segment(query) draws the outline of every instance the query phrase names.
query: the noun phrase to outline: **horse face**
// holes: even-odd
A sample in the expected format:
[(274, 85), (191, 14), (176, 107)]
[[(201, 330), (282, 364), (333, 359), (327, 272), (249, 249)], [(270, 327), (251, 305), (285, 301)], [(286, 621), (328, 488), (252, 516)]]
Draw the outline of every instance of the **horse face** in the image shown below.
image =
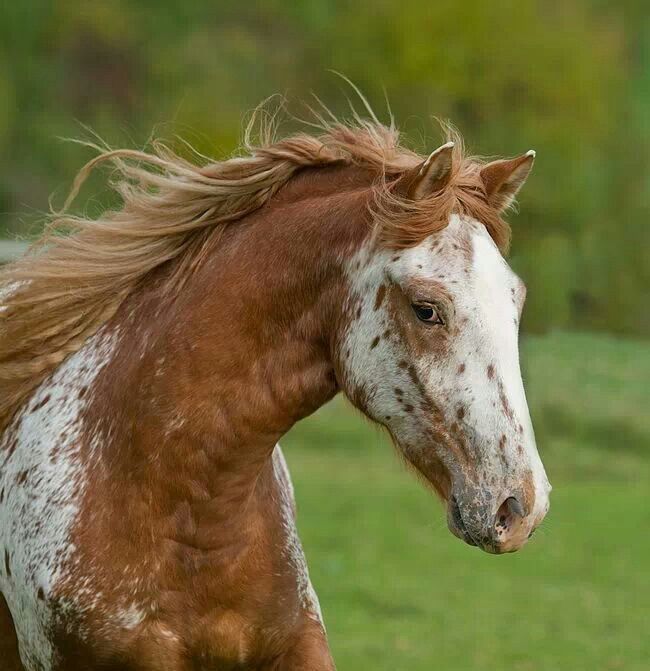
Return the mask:
[(343, 387), (352, 401), (374, 420), (386, 426), (407, 460), (431, 483), (446, 503), (449, 528), (456, 536), (489, 552), (515, 551), (524, 544), (547, 512), (550, 487), (537, 450), (521, 377), (518, 354), (518, 326), (526, 289), (504, 260), (483, 225), (453, 215), (447, 228), (415, 247), (396, 253), (363, 251), (351, 281), (358, 302), (341, 348), (341, 375)]

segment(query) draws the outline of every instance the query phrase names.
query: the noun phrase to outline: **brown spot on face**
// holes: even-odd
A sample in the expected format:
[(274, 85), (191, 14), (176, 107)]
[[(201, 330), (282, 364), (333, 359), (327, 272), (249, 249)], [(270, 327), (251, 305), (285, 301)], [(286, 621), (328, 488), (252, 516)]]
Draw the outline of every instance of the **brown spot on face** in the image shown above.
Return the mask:
[(378, 289), (375, 299), (374, 308), (375, 312), (379, 309), (382, 304), (386, 294), (386, 285), (381, 285)]
[(438, 413), (439, 410), (423, 384), (420, 380), (414, 365), (407, 365), (407, 371), (412, 381), (417, 388), (419, 393), (422, 407), (425, 411), (430, 412)]
[(502, 408), (505, 414), (509, 419), (513, 419), (514, 415), (504, 391), (503, 384), (499, 381), (499, 396)]
[(520, 456), (522, 456), (524, 451), (523, 448), (524, 447), (520, 444), (518, 444), (517, 447), (517, 451)]
[(407, 368), (409, 364), (404, 360), (403, 360), (398, 363), (398, 367), (401, 369), (405, 369)]
[(78, 397), (79, 399), (83, 399), (85, 396), (87, 392), (88, 387), (82, 387), (79, 392)]
[(18, 439), (16, 435), (11, 441), (7, 449), (7, 459), (12, 456), (16, 448), (18, 443)]
[(370, 348), (371, 350), (375, 348), (378, 344), (380, 341), (380, 336), (376, 336), (373, 340), (370, 346)]
[(40, 402), (39, 402), (33, 407), (32, 412), (36, 411), (45, 406), (50, 399), (50, 394), (46, 394)]
[(535, 488), (532, 473), (529, 471), (523, 481), (522, 486), (523, 501), (522, 501), (525, 512), (528, 514), (533, 510), (535, 499)]
[(410, 377), (414, 384), (421, 386), (421, 384), (418, 376), (414, 366), (413, 365), (409, 365), (407, 371)]
[(406, 404), (404, 407), (404, 409), (405, 411), (410, 413), (411, 412), (414, 410), (414, 406), (410, 404)]
[(397, 387), (394, 390), (395, 394), (398, 396), (403, 396), (404, 394), (403, 390), (401, 388)]
[(17, 475), (16, 480), (17, 484), (20, 485), (24, 484), (27, 479), (28, 474), (28, 470), (23, 470)]
[(10, 560), (9, 553), (7, 549), (5, 549), (4, 552), (4, 557), (5, 573), (7, 577), (11, 577), (12, 573), (11, 574)]
[(505, 434), (502, 434), (502, 435), (499, 441), (499, 446), (501, 450), (504, 450), (506, 445), (507, 439)]
[(461, 407), (458, 408), (457, 411), (456, 415), (459, 421), (462, 421), (464, 419), (465, 413), (465, 408), (461, 406)]
[(466, 369), (466, 367), (465, 363), (461, 363), (458, 368), (458, 375), (463, 374)]
[(400, 256), (398, 255), (396, 255), (392, 257), (391, 261), (394, 262), (398, 261), (400, 258)]
[(359, 305), (356, 312), (356, 318), (359, 319), (361, 315), (361, 309), (362, 311), (361, 305)]
[(489, 379), (493, 379), (494, 378), (495, 370), (494, 366), (495, 365), (491, 364), (487, 367), (487, 375)]
[(37, 598), (40, 600), (44, 600), (45, 596), (44, 591), (42, 587), (39, 587), (37, 591)]
[(387, 339), (390, 337), (391, 333), (390, 329), (386, 329), (382, 337), (385, 337), (383, 338)]

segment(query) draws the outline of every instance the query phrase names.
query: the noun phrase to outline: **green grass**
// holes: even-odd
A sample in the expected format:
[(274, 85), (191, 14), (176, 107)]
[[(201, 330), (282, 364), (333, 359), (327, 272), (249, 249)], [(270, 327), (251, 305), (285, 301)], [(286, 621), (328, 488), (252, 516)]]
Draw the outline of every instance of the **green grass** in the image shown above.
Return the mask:
[(496, 558), (462, 544), (447, 531), (441, 506), (423, 486), (404, 469), (385, 437), (338, 399), (295, 428), (283, 441), (297, 490), (301, 534), (326, 618), (331, 645), (340, 671), (379, 671), (448, 669), (456, 671), (554, 671), (647, 670), (650, 665), (650, 569), (650, 421), (647, 414), (650, 371), (650, 345), (583, 335), (558, 334), (525, 341), (524, 369), (540, 449), (555, 488), (548, 521), (523, 552)]

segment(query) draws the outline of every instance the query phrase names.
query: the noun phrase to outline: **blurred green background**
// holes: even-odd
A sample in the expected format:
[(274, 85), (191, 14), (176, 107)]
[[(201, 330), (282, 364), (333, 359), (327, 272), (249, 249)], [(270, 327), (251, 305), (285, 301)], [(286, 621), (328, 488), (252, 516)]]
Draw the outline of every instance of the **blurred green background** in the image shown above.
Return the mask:
[[(0, 7), (0, 236), (11, 238), (35, 234), (51, 193), (57, 205), (89, 151), (59, 138), (88, 136), (86, 125), (113, 145), (144, 146), (153, 133), (170, 139), (178, 135), (217, 159), (238, 148), (242, 116), (264, 98), (279, 91), (296, 102), (315, 92), (336, 112), (346, 114), (349, 89), (327, 70), (341, 71), (362, 88), (381, 117), (387, 120), (385, 96), (413, 148), (431, 151), (441, 140), (432, 116), (450, 119), (463, 133), (472, 152), (510, 156), (535, 147), (538, 156), (533, 175), (521, 196), (521, 213), (512, 217), (514, 236), (511, 263), (527, 282), (529, 293), (524, 323), (523, 366), (541, 453), (555, 488), (548, 524), (521, 554), (493, 558), (461, 544), (446, 531), (440, 506), (401, 466), (384, 437), (338, 400), (295, 428), (285, 441), (299, 499), (300, 525), (316, 586), (321, 595), (335, 657), (341, 671), (445, 668), (459, 670), (650, 669), (650, 429), (648, 384), (650, 372), (650, 11), (647, 0), (452, 0), (253, 2), (142, 0), (55, 1), (25, 0)], [(107, 196), (100, 189), (86, 207), (94, 213)]]
[(515, 0), (361, 1), (321, 0), (253, 2), (137, 0), (25, 0), (1, 5), (0, 15), (0, 227), (8, 234), (24, 232), (30, 221), (24, 214), (46, 210), (48, 196), (55, 192), (57, 204), (88, 152), (58, 139), (88, 135), (79, 124), (86, 124), (112, 144), (144, 145), (153, 130), (167, 137), (179, 134), (209, 155), (224, 156), (237, 146), (242, 115), (269, 95), (280, 92), (297, 101), (315, 90), (335, 111), (346, 112), (346, 86), (327, 69), (339, 70), (358, 84), (382, 116), (385, 89), (397, 120), (417, 148), (433, 150), (440, 139), (431, 115), (451, 119), (465, 135), (474, 153), (514, 155), (533, 147), (539, 152), (535, 172), (521, 199), (521, 215), (516, 218), (513, 263), (526, 278), (531, 294), (525, 322), (529, 331), (542, 332), (551, 328), (592, 329), (635, 336), (650, 336), (649, 286), (650, 132), (650, 13), (647, 0)]

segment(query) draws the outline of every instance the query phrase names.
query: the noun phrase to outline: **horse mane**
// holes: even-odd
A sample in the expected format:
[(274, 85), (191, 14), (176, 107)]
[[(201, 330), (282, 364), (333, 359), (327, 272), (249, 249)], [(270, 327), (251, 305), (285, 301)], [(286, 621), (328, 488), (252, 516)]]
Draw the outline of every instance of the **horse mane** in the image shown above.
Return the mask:
[[(261, 123), (258, 142), (250, 141), (255, 117), (247, 127), (244, 142), (246, 156), (197, 164), (178, 155), (162, 143), (154, 142), (150, 151), (93, 146), (99, 153), (78, 172), (63, 210), (49, 214), (43, 234), (24, 257), (0, 269), (0, 433), (39, 383), (114, 315), (124, 300), (154, 269), (174, 260), (167, 284), (170, 291), (178, 291), (226, 225), (262, 207), (301, 169), (340, 164), (358, 166), (376, 175), (371, 202), (379, 242), (391, 248), (409, 247), (446, 226), (452, 212), (464, 213), (484, 223), (501, 249), (508, 247), (509, 228), (487, 202), (479, 172), (480, 160), (465, 156), (461, 137), (449, 127), (446, 135), (455, 140), (453, 172), (447, 189), (417, 202), (401, 198), (393, 187), (400, 175), (424, 159), (402, 145), (396, 127), (358, 117), (349, 123), (318, 115), (318, 134), (302, 132), (275, 141), (273, 123)], [(67, 211), (87, 177), (101, 164), (113, 167), (111, 186), (122, 202), (119, 207), (104, 212), (96, 219), (72, 215)]]

